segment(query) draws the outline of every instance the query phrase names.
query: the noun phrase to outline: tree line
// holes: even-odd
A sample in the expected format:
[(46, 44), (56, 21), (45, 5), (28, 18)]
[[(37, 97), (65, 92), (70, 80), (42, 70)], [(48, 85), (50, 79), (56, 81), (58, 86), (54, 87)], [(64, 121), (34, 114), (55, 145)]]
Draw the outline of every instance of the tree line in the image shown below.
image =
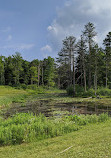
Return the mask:
[(80, 41), (76, 41), (76, 37), (72, 36), (67, 37), (63, 40), (63, 44), (62, 48), (58, 54), (57, 62), (58, 64), (58, 86), (62, 88), (63, 87), (73, 86), (73, 94), (74, 96), (76, 92), (75, 88), (75, 85), (78, 84), (83, 87), (84, 87), (84, 91), (87, 91), (88, 88), (94, 88), (95, 90), (95, 95), (98, 86), (104, 86), (107, 88), (111, 88), (111, 32), (108, 33), (103, 41), (103, 47), (99, 47), (98, 43), (96, 41), (97, 32), (95, 31), (95, 27), (93, 23), (90, 22), (85, 25), (79, 40)]
[(111, 88), (111, 32), (108, 33), (103, 41), (103, 46), (99, 47), (98, 43), (96, 41), (97, 32), (95, 31), (95, 27), (93, 23), (90, 22), (85, 25), (79, 40), (77, 42), (76, 37), (72, 36), (66, 37), (62, 42), (62, 47), (58, 54), (58, 56), (56, 59), (49, 57), (42, 60), (34, 59), (34, 60), (30, 62), (23, 59), (20, 53), (18, 53), (18, 52), (11, 56), (7, 57), (1, 55), (0, 58), (0, 84), (3, 85), (9, 85), (16, 86), (22, 84), (28, 85), (31, 84), (35, 84), (38, 86), (42, 85), (47, 86), (58, 86), (59, 88), (63, 88), (65, 89), (70, 86), (74, 87), (73, 88), (73, 95), (77, 94), (76, 93), (76, 85), (79, 85), (84, 88), (85, 93), (88, 89), (93, 88), (95, 89), (95, 95), (98, 86), (102, 86), (107, 88)]
[(18, 86), (21, 84), (27, 84), (25, 85), (33, 84), (31, 85), (35, 84), (39, 86), (40, 85), (50, 86), (54, 86), (54, 66), (55, 68), (54, 59), (50, 57), (46, 58), (43, 60), (34, 59), (34, 60), (30, 62), (23, 59), (20, 53), (16, 52), (15, 55), (9, 56), (10, 57), (0, 56), (0, 85), (5, 85)]

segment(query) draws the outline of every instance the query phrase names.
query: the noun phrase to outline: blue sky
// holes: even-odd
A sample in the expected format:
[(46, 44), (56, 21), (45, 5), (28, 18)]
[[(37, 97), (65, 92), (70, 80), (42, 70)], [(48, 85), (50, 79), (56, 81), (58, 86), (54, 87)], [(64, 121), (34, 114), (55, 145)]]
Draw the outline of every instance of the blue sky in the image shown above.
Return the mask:
[(0, 54), (7, 56), (14, 54), (16, 52), (20, 52), (23, 58), (30, 61), (34, 59), (42, 59), (45, 57), (50, 56), (54, 57), (58, 55), (57, 54), (61, 47), (62, 41), (66, 36), (70, 35), (74, 35), (78, 40), (82, 30), (84, 29), (84, 25), (89, 21), (94, 23), (96, 27), (98, 34), (96, 41), (101, 45), (102, 41), (105, 37), (108, 32), (111, 31), (111, 1), (107, 0), (106, 1), (102, 0), (45, 0), (0, 0)]
[(41, 51), (42, 47), (44, 47), (50, 45), (48, 45), (49, 41), (47, 36), (47, 27), (51, 24), (52, 20), (56, 17), (56, 12), (57, 8), (62, 6), (64, 0), (14, 0), (0, 0), (0, 50), (0, 54), (7, 56), (13, 54), (17, 51), (19, 51), (23, 57), (24, 58), (28, 60), (33, 60), (31, 59), (37, 58), (41, 59), (45, 57), (45, 53), (48, 53), (47, 50), (49, 48), (49, 54), (51, 50), (49, 47), (48, 48), (46, 47), (46, 51), (45, 52), (45, 48)]

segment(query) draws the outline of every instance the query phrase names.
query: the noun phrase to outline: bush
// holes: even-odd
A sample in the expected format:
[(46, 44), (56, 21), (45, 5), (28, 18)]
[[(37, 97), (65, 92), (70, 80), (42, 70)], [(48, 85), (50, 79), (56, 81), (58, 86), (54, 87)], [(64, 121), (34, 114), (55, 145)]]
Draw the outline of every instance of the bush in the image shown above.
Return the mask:
[(68, 95), (71, 96), (73, 96), (74, 90), (73, 91), (73, 86), (69, 86), (66, 90)]
[(92, 89), (87, 90), (89, 91), (84, 92), (82, 96), (85, 97), (95, 97), (95, 90), (91, 88)]
[(37, 85), (35, 84), (31, 85), (28, 85), (27, 88), (32, 90), (36, 90), (37, 89)]
[(25, 90), (27, 89), (27, 85), (25, 84), (21, 84), (20, 87)]
[[(83, 96), (84, 92), (84, 88), (83, 87), (76, 84), (75, 87), (76, 95), (77, 97), (82, 96)], [(72, 84), (71, 86), (70, 86), (66, 89), (67, 93), (69, 96), (73, 96), (73, 91), (74, 93), (73, 86)]]
[(106, 88), (102, 87), (100, 88), (98, 88), (97, 93), (97, 95), (106, 96), (111, 96), (111, 89)]
[[(95, 94), (95, 90), (92, 88), (85, 92), (84, 93), (84, 88), (78, 85), (76, 85), (75, 88), (76, 92), (76, 96), (79, 97), (96, 97)], [(98, 87), (96, 94), (100, 96), (104, 96), (111, 97), (111, 89), (106, 88), (102, 87), (100, 87), (99, 89)], [(69, 86), (66, 90), (68, 95), (71, 96), (73, 96), (73, 86)]]

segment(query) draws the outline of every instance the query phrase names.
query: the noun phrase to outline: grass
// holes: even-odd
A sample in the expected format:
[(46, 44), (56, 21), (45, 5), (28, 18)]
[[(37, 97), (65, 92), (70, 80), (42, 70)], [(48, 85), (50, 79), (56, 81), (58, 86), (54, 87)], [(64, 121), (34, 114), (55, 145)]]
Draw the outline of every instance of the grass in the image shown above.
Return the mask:
[(97, 124), (92, 124), (85, 126), (81, 130), (77, 131), (54, 138), (51, 138), (37, 142), (30, 143), (26, 144), (25, 143), (21, 145), (12, 146), (0, 147), (0, 157), (4, 158), (8, 157), (9, 158), (26, 158), (24, 157), (33, 158), (80, 158), (106, 158), (106, 157), (110, 158), (111, 156), (111, 136), (110, 138), (111, 132), (111, 121), (106, 121), (105, 123)]
[(23, 90), (19, 90), (9, 86), (0, 86), (0, 97), (3, 96), (16, 95), (16, 94), (27, 93)]
[(37, 88), (36, 86), (36, 89), (30, 89), (33, 87), (29, 86), (29, 88), (25, 90), (21, 89), (17, 89), (13, 87), (7, 86), (0, 86), (0, 108), (3, 108), (9, 105), (14, 102), (16, 103), (19, 102), (17, 103), (22, 103), (28, 100), (27, 99), (29, 96), (31, 100), (32, 98), (37, 97), (38, 94), (43, 94), (43, 95), (45, 94), (58, 93), (62, 93), (66, 92), (63, 90), (59, 90), (55, 88), (45, 89), (43, 87), (39, 87)]
[(93, 123), (97, 123), (104, 122), (107, 120), (109, 120), (109, 118), (107, 114), (102, 114), (98, 116), (96, 115), (86, 115), (88, 116), (80, 115), (76, 115), (64, 116), (60, 118), (56, 119), (48, 119), (43, 115), (41, 115), (41, 114), (37, 116), (32, 114), (24, 113), (20, 113), (15, 115), (12, 117), (7, 118), (9, 119), (1, 119), (0, 122), (0, 145), (7, 145), (16, 144), (20, 144), (24, 142), (29, 142), (41, 140), (52, 137), (54, 137), (62, 135), (66, 133), (69, 133), (73, 131), (76, 131), (82, 128), (82, 126)]
[(64, 95), (58, 94), (51, 94), (45, 93), (47, 94), (43, 94), (35, 95), (31, 96), (33, 100), (49, 100), (51, 103), (52, 104), (58, 103), (56, 104), (63, 103), (73, 103), (77, 104), (75, 103), (80, 104), (90, 104), (105, 105), (109, 105), (110, 107), (111, 99), (111, 98), (105, 98), (105, 97), (101, 99), (88, 97), (86, 98), (77, 97), (75, 98), (68, 96), (64, 93)]
[(27, 94), (27, 92), (23, 90), (19, 90), (11, 87), (9, 86), (0, 86), (0, 107), (1, 109), (5, 107), (8, 107), (11, 103), (16, 102), (22, 102), (23, 100), (23, 98), (25, 98)]

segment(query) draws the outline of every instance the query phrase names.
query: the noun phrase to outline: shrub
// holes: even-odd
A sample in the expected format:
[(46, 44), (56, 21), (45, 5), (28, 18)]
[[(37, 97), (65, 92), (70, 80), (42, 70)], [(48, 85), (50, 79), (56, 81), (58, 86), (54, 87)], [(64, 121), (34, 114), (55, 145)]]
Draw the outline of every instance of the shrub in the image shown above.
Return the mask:
[(85, 97), (95, 97), (95, 90), (91, 88), (92, 89), (87, 90), (89, 91), (84, 92), (82, 96)]
[[(83, 96), (84, 92), (84, 88), (83, 87), (76, 84), (75, 87), (76, 95), (77, 97), (82, 96)], [(67, 93), (69, 96), (73, 96), (73, 91), (74, 93), (73, 86), (72, 84), (71, 86), (70, 86), (66, 89)]]
[(20, 87), (25, 90), (27, 89), (27, 85), (25, 84), (21, 84)]
[(74, 90), (73, 91), (73, 86), (72, 85), (70, 86), (66, 89), (67, 93), (69, 96), (73, 96)]
[(35, 84), (31, 85), (28, 85), (27, 88), (32, 90), (36, 90), (37, 89), (37, 85)]
[(102, 87), (100, 88), (98, 88), (97, 93), (97, 95), (106, 96), (111, 96), (111, 89), (106, 88)]

